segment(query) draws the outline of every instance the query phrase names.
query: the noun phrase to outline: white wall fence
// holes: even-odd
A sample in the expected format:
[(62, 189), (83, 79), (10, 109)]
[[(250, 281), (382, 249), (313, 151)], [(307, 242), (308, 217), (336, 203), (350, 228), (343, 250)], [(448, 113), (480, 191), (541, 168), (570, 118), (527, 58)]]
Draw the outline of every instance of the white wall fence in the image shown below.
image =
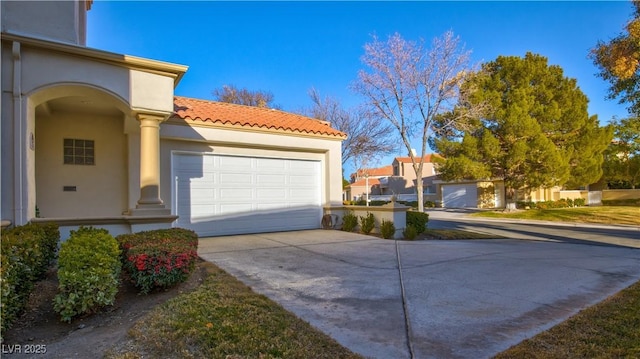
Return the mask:
[(411, 208), (397, 203), (389, 203), (382, 206), (354, 206), (332, 207), (324, 207), (324, 214), (336, 215), (339, 218), (335, 225), (336, 230), (342, 227), (342, 218), (344, 214), (350, 211), (359, 218), (367, 215), (368, 212), (374, 214), (375, 226), (373, 233), (380, 233), (380, 227), (382, 220), (393, 221), (395, 229), (394, 239), (399, 239), (403, 238), (403, 232), (406, 226), (406, 212)]

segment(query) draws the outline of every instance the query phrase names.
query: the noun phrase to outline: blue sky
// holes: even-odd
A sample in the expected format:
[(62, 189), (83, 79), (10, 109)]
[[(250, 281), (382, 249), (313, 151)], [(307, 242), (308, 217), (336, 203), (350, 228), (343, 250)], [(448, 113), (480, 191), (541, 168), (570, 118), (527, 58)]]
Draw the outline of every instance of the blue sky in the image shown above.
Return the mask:
[(177, 95), (213, 100), (212, 90), (228, 83), (254, 90), (266, 90), (274, 93), (275, 101), (283, 110), (295, 112), (312, 105), (306, 92), (314, 86), (321, 94), (337, 98), (347, 107), (358, 105), (363, 100), (349, 89), (362, 65), (360, 61), (364, 46), (375, 33), (382, 39), (398, 31), (405, 39), (429, 41), (451, 29), (472, 52), (472, 60), (478, 63), (495, 59), (499, 55), (523, 55), (529, 51), (548, 57), (549, 63), (561, 66), (566, 76), (576, 78), (580, 87), (590, 100), (589, 113), (598, 115), (601, 123), (606, 124), (613, 116), (626, 117), (625, 107), (605, 98), (608, 85), (594, 74), (598, 71), (587, 57), (589, 50), (600, 40), (606, 41), (620, 33), (632, 13), (631, 3), (626, 1), (586, 2), (459, 1), (443, 2), (245, 2), (95, 1), (88, 15), (88, 46), (109, 51), (187, 65), (189, 69), (176, 90)]

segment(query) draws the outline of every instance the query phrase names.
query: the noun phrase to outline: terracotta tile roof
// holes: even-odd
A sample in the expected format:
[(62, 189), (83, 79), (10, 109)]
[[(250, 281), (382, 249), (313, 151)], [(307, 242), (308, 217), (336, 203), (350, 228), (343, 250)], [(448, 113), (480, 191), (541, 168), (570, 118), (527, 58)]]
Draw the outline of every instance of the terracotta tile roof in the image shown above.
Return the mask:
[(212, 123), (224, 125), (276, 130), (287, 132), (300, 133), (346, 138), (346, 134), (333, 128), (326, 122), (303, 116), (278, 110), (225, 103), (175, 96), (174, 101), (174, 112), (173, 119), (180, 119), (190, 122)]
[[(424, 157), (424, 163), (427, 163), (434, 162), (432, 161), (434, 157), (441, 157), (440, 155), (436, 154), (426, 154)], [(399, 162), (406, 163), (411, 163), (411, 158), (408, 156), (404, 157), (396, 157), (395, 160)], [(416, 157), (416, 159), (419, 159), (419, 157)]]
[[(356, 187), (360, 186), (365, 187), (366, 185), (366, 179), (362, 179), (360, 180), (350, 184), (349, 187)], [(380, 183), (378, 179), (374, 178), (369, 178), (368, 182), (370, 187), (372, 186), (379, 185)]]
[(350, 177), (352, 178), (359, 177), (363, 177), (367, 174), (371, 177), (380, 176), (380, 177), (393, 175), (393, 167), (394, 166), (391, 165), (387, 166), (377, 168), (361, 169), (359, 169), (356, 173), (352, 173)]

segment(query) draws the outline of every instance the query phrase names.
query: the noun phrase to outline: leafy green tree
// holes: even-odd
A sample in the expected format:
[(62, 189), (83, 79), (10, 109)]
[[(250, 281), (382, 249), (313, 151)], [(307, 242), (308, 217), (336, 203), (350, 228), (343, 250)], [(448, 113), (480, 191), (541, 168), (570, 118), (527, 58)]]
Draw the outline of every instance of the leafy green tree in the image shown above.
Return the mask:
[(640, 185), (640, 121), (637, 119), (627, 119), (617, 120), (612, 123), (614, 130), (614, 139), (605, 152), (605, 160), (603, 165), (605, 181), (612, 187), (623, 188), (638, 188)]
[(470, 76), (460, 89), (466, 101), (460, 102), (453, 110), (438, 117), (437, 124), (449, 122), (448, 117), (453, 116), (478, 103), (488, 104), (482, 114), (447, 131), (438, 132), (432, 143), (446, 159), (437, 166), (443, 180), (500, 178), (504, 180), (508, 199), (514, 201), (518, 190), (530, 190), (544, 186), (565, 185), (578, 186), (596, 182), (602, 174), (603, 153), (611, 139), (611, 131), (598, 125), (597, 116), (588, 116), (587, 107), (588, 99), (576, 84), (576, 80), (564, 77), (562, 69), (557, 66), (549, 66), (545, 57), (527, 52), (524, 58), (513, 56), (503, 56), (483, 65), (481, 70)]
[(610, 87), (608, 97), (611, 99), (619, 98), (620, 103), (625, 103), (629, 105), (629, 111), (637, 117), (640, 117), (640, 1), (632, 1), (634, 9), (633, 17), (627, 24), (624, 31), (608, 42), (599, 41), (595, 47), (591, 50), (590, 57), (599, 69), (599, 76), (610, 83)]

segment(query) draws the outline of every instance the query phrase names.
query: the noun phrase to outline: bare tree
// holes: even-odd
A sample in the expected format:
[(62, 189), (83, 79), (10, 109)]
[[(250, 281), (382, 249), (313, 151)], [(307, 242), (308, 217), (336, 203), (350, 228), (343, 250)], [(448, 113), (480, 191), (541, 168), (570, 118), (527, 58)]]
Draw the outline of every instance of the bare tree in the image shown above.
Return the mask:
[[(470, 114), (457, 112), (443, 119), (439, 117), (436, 125), (436, 117), (442, 113), (451, 111), (459, 99), (459, 87), (470, 70), (470, 51), (465, 50), (458, 37), (450, 31), (439, 37), (434, 39), (430, 49), (424, 49), (424, 41), (417, 42), (404, 40), (398, 32), (381, 42), (375, 35), (372, 42), (364, 45), (365, 52), (361, 59), (366, 69), (359, 72), (358, 79), (353, 86), (354, 90), (366, 98), (366, 107), (377, 117), (385, 119), (395, 128), (411, 159), (416, 178), (419, 212), (424, 210), (422, 173), (424, 157), (427, 153), (429, 137), (436, 131), (446, 131), (451, 123), (456, 123), (466, 120)], [(421, 139), (421, 149), (419, 158), (412, 150), (411, 141), (415, 136)]]
[(223, 85), (223, 88), (213, 89), (213, 94), (216, 100), (222, 102), (237, 104), (256, 107), (263, 107), (278, 108), (278, 106), (273, 104), (274, 96), (273, 94), (267, 91), (251, 91), (245, 88), (240, 89), (233, 85)]
[(313, 103), (313, 107), (306, 111), (311, 117), (331, 123), (332, 127), (348, 134), (348, 138), (342, 142), (342, 163), (343, 165), (350, 160), (356, 164), (360, 162), (364, 159), (371, 159), (385, 154), (392, 153), (396, 147), (393, 136), (393, 129), (382, 118), (373, 116), (362, 109), (356, 110), (350, 110), (344, 109), (338, 100), (330, 97), (326, 97), (322, 98), (317, 90), (312, 88), (308, 93)]

